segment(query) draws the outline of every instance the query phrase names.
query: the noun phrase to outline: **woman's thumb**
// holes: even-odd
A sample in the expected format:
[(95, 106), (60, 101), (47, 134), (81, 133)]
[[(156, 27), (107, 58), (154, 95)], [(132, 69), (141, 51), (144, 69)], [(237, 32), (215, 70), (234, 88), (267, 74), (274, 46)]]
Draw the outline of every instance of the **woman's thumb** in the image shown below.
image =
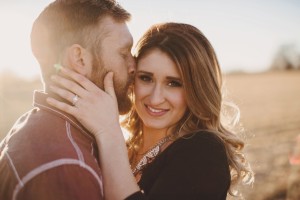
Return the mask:
[(105, 77), (104, 80), (104, 88), (105, 92), (109, 94), (111, 96), (115, 98), (116, 97), (114, 87), (113, 78), (113, 74), (114, 76), (113, 72), (108, 72)]

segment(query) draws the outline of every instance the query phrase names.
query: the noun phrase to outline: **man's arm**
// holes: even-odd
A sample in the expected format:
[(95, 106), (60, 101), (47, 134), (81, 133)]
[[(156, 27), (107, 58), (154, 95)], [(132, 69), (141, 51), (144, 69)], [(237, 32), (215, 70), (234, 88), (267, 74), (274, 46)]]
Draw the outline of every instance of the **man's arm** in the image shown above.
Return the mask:
[(41, 173), (34, 177), (32, 179), (25, 183), (24, 187), (16, 194), (16, 199), (21, 200), (41, 200), (39, 199), (48, 200), (87, 200), (85, 199), (94, 200), (102, 200), (102, 186), (92, 173), (88, 170), (78, 165), (63, 165), (51, 169)]

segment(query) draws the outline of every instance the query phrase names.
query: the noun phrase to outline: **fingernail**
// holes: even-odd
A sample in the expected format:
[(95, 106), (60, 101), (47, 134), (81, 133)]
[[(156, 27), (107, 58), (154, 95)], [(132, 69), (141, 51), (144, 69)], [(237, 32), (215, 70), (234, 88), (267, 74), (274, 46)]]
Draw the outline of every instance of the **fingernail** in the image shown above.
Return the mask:
[(70, 70), (65, 67), (64, 66), (61, 70), (61, 72), (66, 73)]
[(62, 66), (61, 64), (57, 63), (56, 65), (55, 63), (53, 67), (55, 68), (56, 73), (59, 73), (63, 67)]
[(52, 75), (50, 78), (52, 79), (50, 80), (56, 80), (57, 78), (57, 76), (56, 75)]

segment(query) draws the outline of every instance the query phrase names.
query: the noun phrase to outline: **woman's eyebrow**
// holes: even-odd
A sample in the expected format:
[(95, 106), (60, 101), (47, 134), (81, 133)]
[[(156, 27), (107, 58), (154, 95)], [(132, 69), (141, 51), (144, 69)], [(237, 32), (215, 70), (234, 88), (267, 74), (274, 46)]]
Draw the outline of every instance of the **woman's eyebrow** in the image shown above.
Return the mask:
[(135, 73), (141, 73), (151, 75), (153, 75), (153, 73), (147, 71), (139, 70)]
[(166, 79), (175, 80), (181, 81), (181, 78), (179, 77), (167, 76)]

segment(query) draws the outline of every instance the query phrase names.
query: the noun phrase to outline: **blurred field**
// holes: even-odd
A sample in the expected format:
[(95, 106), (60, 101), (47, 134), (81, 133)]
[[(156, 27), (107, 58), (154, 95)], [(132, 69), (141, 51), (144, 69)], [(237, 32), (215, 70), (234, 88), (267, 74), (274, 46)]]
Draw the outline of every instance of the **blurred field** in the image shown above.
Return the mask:
[(0, 140), (3, 138), (20, 115), (32, 108), (33, 90), (37, 89), (41, 89), (42, 87), (41, 81), (37, 78), (30, 81), (21, 79), (13, 74), (8, 72), (0, 74)]
[[(289, 156), (294, 147), (296, 136), (300, 134), (300, 71), (280, 71), (257, 74), (231, 74), (225, 76), (225, 81), (229, 92), (229, 96), (241, 108), (241, 120), (246, 130), (247, 140), (247, 155), (256, 174), (254, 186), (242, 188), (245, 199), (251, 200), (286, 199), (282, 198), (269, 197), (278, 191), (285, 191), (291, 170), (289, 162)], [(39, 80), (28, 82), (19, 80), (12, 76), (1, 76), (0, 87), (0, 140), (6, 133), (20, 114), (32, 107), (32, 90), (42, 88)]]
[(300, 71), (278, 71), (259, 74), (254, 74), (250, 75), (244, 74), (237, 74), (227, 75), (225, 79), (229, 92), (229, 96), (238, 104), (241, 110), (241, 120), (248, 136), (247, 143), (247, 153), (253, 169), (256, 175), (254, 184), (252, 189), (249, 187), (245, 188), (243, 192), (246, 199), (252, 200), (273, 199), (286, 199), (270, 197), (276, 193), (284, 192), (290, 177), (291, 167), (289, 164), (289, 157), (292, 152), (295, 145), (296, 136), (300, 134)]

